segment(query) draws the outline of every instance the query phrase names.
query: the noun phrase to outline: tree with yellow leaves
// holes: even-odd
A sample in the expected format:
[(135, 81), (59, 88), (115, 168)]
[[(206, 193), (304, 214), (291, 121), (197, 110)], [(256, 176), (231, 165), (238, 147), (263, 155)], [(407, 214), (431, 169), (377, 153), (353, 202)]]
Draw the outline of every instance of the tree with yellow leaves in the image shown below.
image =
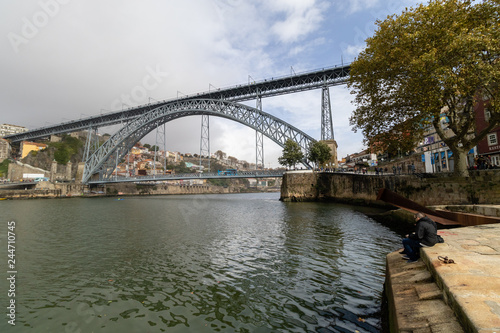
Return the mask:
[[(402, 141), (421, 140), (428, 126), (433, 126), (437, 133), (453, 153), (454, 158), (455, 174), (467, 176), (467, 152), (496, 127), (500, 125), (499, 93), (500, 63), (500, 0), (431, 0), (428, 4), (404, 10), (402, 14), (389, 16), (383, 21), (376, 21), (378, 27), (373, 37), (366, 39), (367, 47), (352, 64), (348, 85), (355, 96), (356, 109), (349, 120), (356, 130), (361, 129), (366, 142), (388, 138)], [(480, 132), (476, 127), (476, 114), (473, 107), (485, 100), (488, 112), (488, 126)], [(445, 115), (448, 123), (442, 124), (440, 120)]]

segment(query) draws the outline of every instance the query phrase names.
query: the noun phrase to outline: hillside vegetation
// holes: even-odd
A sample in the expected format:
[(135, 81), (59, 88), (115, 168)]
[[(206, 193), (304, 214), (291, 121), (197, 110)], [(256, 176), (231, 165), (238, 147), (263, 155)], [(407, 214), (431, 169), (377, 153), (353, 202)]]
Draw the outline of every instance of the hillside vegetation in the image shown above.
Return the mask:
[(58, 164), (65, 165), (69, 162), (73, 163), (74, 172), (76, 172), (77, 164), (83, 160), (84, 141), (78, 138), (72, 137), (68, 135), (64, 135), (60, 142), (51, 142), (47, 143), (47, 148), (40, 151), (31, 151), (21, 162), (46, 170), (50, 170), (52, 162), (55, 160)]

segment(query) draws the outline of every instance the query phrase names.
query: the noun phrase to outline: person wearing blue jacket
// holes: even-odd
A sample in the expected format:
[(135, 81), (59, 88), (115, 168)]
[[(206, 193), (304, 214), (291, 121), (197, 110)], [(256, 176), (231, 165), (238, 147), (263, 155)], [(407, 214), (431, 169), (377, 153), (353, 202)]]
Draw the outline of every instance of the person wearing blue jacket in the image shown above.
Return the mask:
[(421, 212), (417, 212), (414, 217), (416, 222), (416, 228), (415, 232), (411, 234), (406, 236), (402, 241), (404, 249), (401, 253), (406, 255), (408, 259), (408, 263), (416, 262), (420, 257), (420, 248), (423, 246), (434, 246), (438, 242), (437, 231), (437, 227), (436, 223), (424, 214)]

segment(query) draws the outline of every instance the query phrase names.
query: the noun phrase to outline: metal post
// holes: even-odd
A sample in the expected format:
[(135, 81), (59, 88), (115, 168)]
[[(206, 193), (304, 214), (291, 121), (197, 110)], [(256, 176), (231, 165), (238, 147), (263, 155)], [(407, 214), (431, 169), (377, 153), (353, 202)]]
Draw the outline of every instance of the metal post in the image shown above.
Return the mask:
[(327, 87), (326, 85), (322, 87), (322, 98), (321, 121), (321, 140), (334, 140), (333, 125), (331, 111), (330, 97), (328, 85)]
[(262, 133), (257, 130), (256, 133), (256, 170), (259, 169), (259, 168), (259, 164), (261, 166), (260, 169), (264, 169), (264, 162), (263, 143), (263, 133)]
[(163, 127), (163, 143), (164, 161), (164, 173), (166, 172), (167, 168), (167, 158), (166, 141), (166, 125), (164, 122)]
[[(166, 138), (165, 133), (166, 135), (165, 123), (157, 126), (156, 131), (155, 149), (154, 160), (154, 166), (153, 173), (155, 177), (157, 173), (157, 167), (156, 169), (157, 162), (159, 162), (160, 157), (159, 152), (160, 144), (162, 144), (163, 151), (165, 155), (166, 147)], [(166, 157), (164, 154), (164, 171), (165, 173), (166, 167)], [(162, 126), (164, 130), (162, 130), (160, 126)]]
[(157, 156), (158, 148), (156, 144), (155, 146), (154, 156), (153, 165), (154, 163), (153, 168), (153, 177), (157, 176), (156, 175), (156, 168)]
[(116, 157), (115, 172), (115, 182), (117, 179), (118, 174), (118, 170), (117, 168), (118, 162), (119, 152), (120, 148), (117, 148), (116, 153)]
[(125, 156), (127, 160), (126, 169), (126, 178), (128, 178), (130, 174), (130, 153), (127, 153)]
[(203, 157), (204, 153), (208, 158), (207, 167), (207, 172), (210, 172), (210, 152), (209, 131), (209, 116), (207, 115), (202, 115), (201, 133), (200, 152), (200, 171), (203, 166)]

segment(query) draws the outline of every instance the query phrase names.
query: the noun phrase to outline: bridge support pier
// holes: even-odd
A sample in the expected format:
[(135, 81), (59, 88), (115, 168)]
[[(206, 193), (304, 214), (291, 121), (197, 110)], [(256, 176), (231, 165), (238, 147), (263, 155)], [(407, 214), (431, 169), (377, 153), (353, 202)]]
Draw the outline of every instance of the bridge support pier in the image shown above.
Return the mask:
[(164, 157), (163, 166), (163, 172), (165, 172), (167, 163), (166, 150), (166, 125), (165, 123), (157, 126), (156, 133), (155, 151), (154, 160), (154, 173), (156, 176), (157, 172), (157, 162), (159, 162), (160, 156), (159, 152), (160, 144), (162, 145), (163, 151), (163, 159)]
[(322, 94), (321, 117), (321, 140), (334, 140), (333, 125), (331, 111), (331, 107), (329, 90), (329, 86), (322, 86)]
[(333, 123), (332, 119), (330, 98), (329, 87), (325, 85), (322, 88), (322, 97), (321, 120), (321, 141), (325, 142), (329, 146), (332, 155), (331, 160), (327, 162), (326, 166), (330, 168), (338, 168), (337, 147), (338, 147), (336, 141), (334, 140)]
[(207, 172), (210, 172), (210, 149), (209, 126), (209, 116), (207, 115), (202, 115), (201, 132), (200, 155), (200, 170), (202, 169), (203, 165), (203, 156), (207, 156), (207, 163), (206, 161), (207, 167)]
[[(263, 133), (258, 130), (256, 130), (256, 165), (255, 169), (258, 170), (259, 168), (259, 164), (261, 165), (261, 169), (264, 169), (264, 158), (263, 137)], [(261, 111), (262, 111), (262, 100), (261, 95), (257, 96), (256, 104), (256, 108)]]
[[(98, 131), (97, 127), (92, 127), (92, 126), (88, 128), (87, 132), (87, 136), (84, 153), (83, 160), (84, 163), (88, 162), (87, 161), (90, 157), (99, 147), (99, 141), (98, 134), (97, 136)], [(82, 179), (87, 175), (87, 171), (85, 167), (83, 169), (82, 175)]]

